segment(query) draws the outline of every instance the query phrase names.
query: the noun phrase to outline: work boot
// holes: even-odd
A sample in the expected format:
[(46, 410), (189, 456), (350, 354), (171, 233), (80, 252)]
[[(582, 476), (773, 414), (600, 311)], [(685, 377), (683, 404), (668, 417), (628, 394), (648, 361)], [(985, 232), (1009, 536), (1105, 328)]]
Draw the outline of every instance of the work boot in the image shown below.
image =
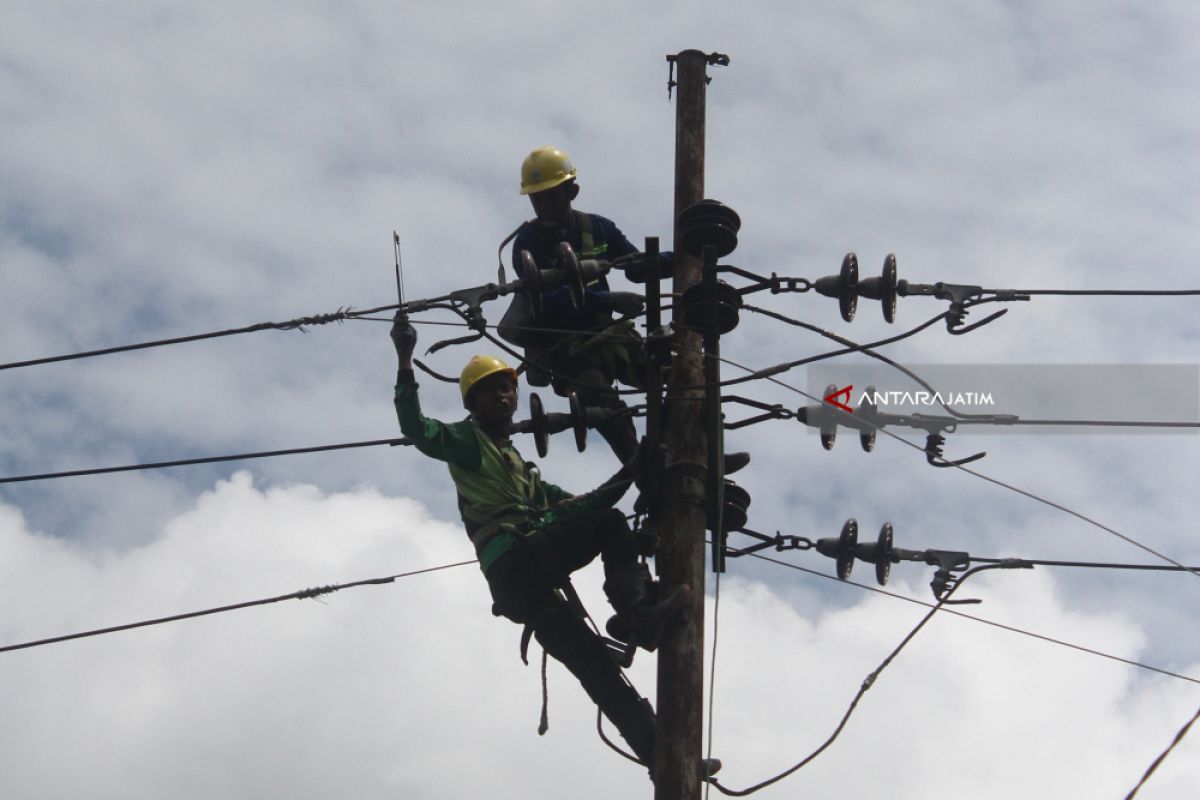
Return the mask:
[(734, 452), (724, 454), (724, 475), (730, 475), (740, 470), (749, 464), (751, 457), (748, 452)]
[(680, 586), (660, 602), (640, 606), (630, 613), (614, 615), (606, 623), (606, 631), (611, 638), (627, 644), (633, 644), (653, 653), (658, 647), (668, 624), (690, 607), (692, 594), (689, 586)]
[(621, 565), (607, 575), (603, 587), (606, 596), (610, 604), (620, 617), (630, 619), (639, 607), (653, 604), (655, 600), (654, 592), (655, 586), (647, 566), (643, 563), (634, 561)]

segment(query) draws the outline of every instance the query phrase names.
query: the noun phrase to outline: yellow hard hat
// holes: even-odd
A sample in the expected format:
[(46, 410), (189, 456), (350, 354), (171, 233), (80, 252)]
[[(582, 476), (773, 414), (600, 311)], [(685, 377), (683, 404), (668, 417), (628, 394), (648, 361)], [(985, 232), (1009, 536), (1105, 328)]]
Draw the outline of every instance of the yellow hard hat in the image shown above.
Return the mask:
[(518, 379), (517, 372), (500, 359), (493, 356), (474, 355), (462, 370), (459, 383), (464, 406), (467, 406), (471, 389), (481, 380), (491, 375), (501, 372), (507, 373), (515, 383)]
[(577, 171), (565, 151), (546, 146), (535, 150), (528, 155), (522, 164), (520, 194), (525, 195), (550, 189), (576, 177)]

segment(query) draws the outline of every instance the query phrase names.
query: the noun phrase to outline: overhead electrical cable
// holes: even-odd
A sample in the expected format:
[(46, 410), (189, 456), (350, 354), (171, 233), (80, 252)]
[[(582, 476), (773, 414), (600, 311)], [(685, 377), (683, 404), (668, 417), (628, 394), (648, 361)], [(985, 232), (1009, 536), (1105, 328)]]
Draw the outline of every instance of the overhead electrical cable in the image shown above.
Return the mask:
[(350, 308), (340, 309), (332, 313), (303, 317), (283, 322), (264, 322), (242, 327), (191, 335), (124, 345), (100, 349), (0, 364), (0, 370), (5, 370), (93, 357), (136, 350), (145, 349), (268, 330), (301, 330), (305, 327), (344, 321), (360, 315), (375, 313), (390, 307), (385, 306), (361, 311), (354, 311)]
[(1137, 793), (1171, 752), (1182, 740), (1187, 734), (1190, 728), (1200, 717), (1200, 708), (1194, 715), (1186, 722), (1163, 752), (1153, 761), (1137, 784), (1127, 795), (1125, 800), (1133, 800)]
[[(719, 386), (723, 388), (761, 379), (770, 379), (774, 376), (805, 365), (857, 352), (869, 353), (869, 349), (891, 344), (913, 336), (945, 318), (948, 313), (942, 313), (902, 333), (865, 344), (851, 344), (844, 348), (823, 353), (755, 370), (730, 362), (726, 362), (749, 372), (740, 378), (720, 381)], [(677, 391), (696, 390), (707, 388), (703, 383), (672, 388)], [(629, 393), (636, 390), (625, 390), (621, 393)]]
[(1111, 289), (1033, 289), (1005, 290), (983, 289), (983, 293), (1001, 295), (1013, 294), (1026, 295), (1094, 296), (1191, 296), (1200, 295), (1200, 290), (1133, 290)]
[[(944, 607), (954, 593), (967, 578), (986, 570), (1006, 568), (1013, 565), (994, 563), (978, 566), (966, 571), (950, 589), (934, 605), (912, 600), (931, 609), (889, 654), (874, 671), (868, 674), (833, 731), (818, 747), (794, 765), (769, 778), (744, 789), (735, 790), (724, 786), (717, 778), (711, 778), (707, 781), (727, 796), (741, 797), (750, 795), (791, 775), (811, 762), (829, 747), (841, 734), (865, 693), (872, 687), (881, 674), (925, 625), (940, 611), (951, 613), (971, 619), (979, 619)], [(1200, 714), (1199, 709), (1177, 734), (1172, 742), (1150, 767), (1126, 800), (1131, 799), (1159, 765), (1182, 739)], [(795, 566), (766, 557), (755, 556), (767, 561), (795, 568)], [(1183, 676), (1176, 676), (1195, 682), (1200, 682)], [(877, 591), (872, 587), (851, 584)], [(892, 593), (880, 591), (886, 596)], [(1076, 647), (1087, 652), (1096, 652)], [(1116, 660), (1132, 663), (1120, 658)], [(1033, 635), (1037, 638), (1049, 638)]]
[(917, 634), (945, 604), (966, 579), (982, 571), (1000, 568), (1000, 565), (984, 565), (967, 571), (959, 580), (929, 611), (903, 639), (863, 681), (844, 714), (833, 731), (826, 740), (807, 756), (789, 768), (769, 778), (744, 789), (736, 790), (725, 787), (717, 778), (710, 778), (709, 782), (725, 795), (739, 797), (750, 795), (789, 776), (810, 763), (829, 747), (838, 738), (856, 709), (861, 699), (883, 672)]
[(470, 560), (375, 578), (306, 589), (274, 597), (242, 602), (223, 606), (93, 630), (0, 647), (0, 653), (26, 649), (83, 638), (98, 636), (220, 613), (295, 599), (312, 599), (322, 595), (354, 587), (392, 583), (400, 579), (477, 563), (477, 560)]
[[(1194, 684), (1200, 685), (1200, 678), (1173, 672), (1169, 670), (1094, 649), (966, 613), (950, 608), (943, 608), (942, 613), (949, 614), (979, 623), (1070, 649)], [(749, 553), (747, 556), (808, 574), (843, 585), (851, 586), (895, 599), (922, 606), (932, 608), (934, 604), (869, 585), (850, 580), (843, 581), (837, 577), (822, 572), (756, 553)]]
[(289, 455), (378, 446), (403, 446), (412, 444), (408, 438), (401, 438), (380, 439), (345, 443), (226, 455), (211, 456), (165, 461), (63, 471), (57, 472), (4, 477), (0, 477), (0, 484), (24, 482), (142, 470), (160, 469), (181, 466), (275, 457)]
[[(1100, 529), (1154, 556), (1200, 578), (1200, 572), (1185, 566), (1180, 562), (1129, 536), (1082, 513), (1028, 491), (959, 464), (948, 464), (966, 473), (1066, 513)], [(925, 453), (925, 448), (902, 437), (882, 426), (873, 425), (875, 432), (881, 433), (918, 451)], [(766, 376), (767, 380), (820, 404), (823, 400), (772, 376)], [(753, 374), (755, 369), (721, 356), (720, 361)], [(864, 420), (864, 424), (872, 425), (869, 420)]]

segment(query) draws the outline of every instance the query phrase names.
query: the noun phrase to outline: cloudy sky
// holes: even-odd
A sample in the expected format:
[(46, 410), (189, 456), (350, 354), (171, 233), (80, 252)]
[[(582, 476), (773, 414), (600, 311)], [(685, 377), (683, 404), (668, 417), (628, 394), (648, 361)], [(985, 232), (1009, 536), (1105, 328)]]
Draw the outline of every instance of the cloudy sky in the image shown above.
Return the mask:
[[(691, 47), (730, 55), (709, 86), (706, 193), (735, 207), (744, 221), (733, 263), (756, 272), (817, 279), (855, 250), (869, 275), (894, 251), (902, 278), (1009, 288), (1199, 288), (1198, 11), (1186, 2), (807, 3), (503, 4), (363, 3), (4, 4), (0, 56), (0, 363), (394, 302), (391, 231), (402, 238), (408, 296), (422, 298), (495, 279), (497, 244), (531, 212), (517, 192), (520, 159), (544, 143), (568, 149), (580, 170), (580, 208), (611, 216), (632, 240), (671, 235), (674, 123), (665, 55)], [(477, 568), (466, 566), (373, 586), (117, 635), (0, 654), (0, 789), (6, 797), (267, 797), (650, 796), (646, 776), (600, 743), (586, 698), (562, 667), (550, 667), (550, 734), (538, 739), (539, 677), (517, 659), (518, 629), (492, 617)], [(964, 587), (976, 616), (1174, 673), (1173, 677), (950, 615), (936, 617), (873, 686), (839, 740), (819, 760), (759, 797), (1123, 797), (1200, 704), (1199, 580), (1185, 574), (1042, 569), (982, 575)], [(374, 448), (211, 466), (0, 485), (0, 645), (470, 559), (445, 471), (408, 449)], [(0, 372), (0, 477), (398, 436), (391, 401), (395, 362), (384, 322), (356, 321), (297, 332), (276, 331)], [(831, 580), (832, 562), (812, 552), (773, 554), (810, 573), (751, 559), (732, 560), (721, 584), (713, 743), (727, 787), (747, 787), (795, 763), (829, 736), (859, 685), (923, 615), (923, 607)], [(869, 455), (846, 433), (831, 453), (793, 420), (731, 431), (726, 447), (754, 453), (738, 481), (753, 494), (749, 528), (820, 538), (854, 516), (868, 538), (889, 520), (901, 547), (1078, 561), (1164, 563), (1100, 527), (964, 472), (929, 468), (920, 453), (884, 436)], [(988, 451), (973, 469), (1076, 511), (1186, 565), (1200, 564), (1193, 496), (1200, 446), (1194, 436), (1092, 434), (1061, 436), (950, 435), (947, 457)], [(1193, 298), (1035, 298), (973, 334), (952, 338), (940, 324), (886, 351), (905, 363), (1195, 365), (1200, 332)], [(816, 294), (753, 295), (755, 303), (864, 342), (896, 333), (944, 310), (940, 300), (905, 298), (891, 327), (866, 300), (850, 325)], [(748, 312), (721, 348), (732, 361), (758, 368), (831, 350), (821, 337)], [(611, 455), (596, 436), (585, 454), (557, 440), (542, 472), (567, 489), (585, 490), (613, 471)], [(1178, 747), (1138, 797), (1187, 799), (1200, 793), (1200, 746), (1193, 735)], [(803, 369), (737, 391), (793, 409), (807, 402)], [(897, 564), (888, 591), (928, 601), (929, 567)], [(457, 419), (456, 388), (423, 380), (427, 413)], [(605, 613), (595, 568), (575, 579), (597, 617)], [(475, 350), (458, 346), (428, 359), (450, 374)], [(653, 658), (640, 657), (631, 678), (652, 693)], [(423, 345), (457, 332), (424, 325)]]

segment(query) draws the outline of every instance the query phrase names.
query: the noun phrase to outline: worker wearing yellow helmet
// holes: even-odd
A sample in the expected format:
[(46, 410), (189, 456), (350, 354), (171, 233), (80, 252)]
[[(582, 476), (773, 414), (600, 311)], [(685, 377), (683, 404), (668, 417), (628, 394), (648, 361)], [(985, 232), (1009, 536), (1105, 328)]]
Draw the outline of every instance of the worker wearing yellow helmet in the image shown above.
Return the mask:
[[(582, 308), (573, 307), (566, 286), (550, 287), (542, 296), (542, 313), (536, 317), (527, 295), (516, 294), (498, 329), (502, 337), (525, 348), (528, 380), (534, 385), (552, 384), (556, 392), (564, 396), (573, 388), (584, 404), (620, 410), (622, 406), (613, 388), (614, 381), (638, 388), (642, 385), (641, 341), (631, 320), (641, 312), (644, 304), (640, 293), (611, 291), (605, 275), (587, 285)], [(520, 194), (529, 196), (535, 217), (516, 229), (511, 259), (518, 277), (524, 278), (522, 251), (528, 251), (540, 270), (555, 266), (560, 242), (568, 242), (579, 258), (612, 261), (638, 252), (611, 219), (573, 209), (572, 204), (579, 194), (578, 171), (566, 152), (554, 147), (541, 147), (531, 152), (521, 165)], [(630, 458), (638, 440), (629, 415), (615, 415), (597, 429), (622, 462)]]
[(422, 454), (446, 462), (457, 491), (459, 511), (494, 600), (493, 612), (525, 626), (549, 654), (565, 664), (646, 765), (653, 764), (655, 719), (651, 705), (624, 679), (604, 643), (557, 591), (572, 573), (600, 556), (604, 566), (606, 595), (633, 643), (651, 651), (656, 648), (666, 626), (696, 602), (687, 586), (662, 593), (639, 558), (625, 515), (614, 507), (634, 478), (636, 458), (624, 465), (606, 484), (580, 497), (542, 480), (536, 467), (522, 458), (509, 437), (517, 399), (517, 373), (496, 356), (477, 355), (464, 366), (459, 381), (460, 397), (470, 414), (465, 421), (446, 423), (423, 416), (411, 362), (418, 335), (402, 312), (398, 312), (391, 333), (399, 361), (395, 405), (401, 430)]

